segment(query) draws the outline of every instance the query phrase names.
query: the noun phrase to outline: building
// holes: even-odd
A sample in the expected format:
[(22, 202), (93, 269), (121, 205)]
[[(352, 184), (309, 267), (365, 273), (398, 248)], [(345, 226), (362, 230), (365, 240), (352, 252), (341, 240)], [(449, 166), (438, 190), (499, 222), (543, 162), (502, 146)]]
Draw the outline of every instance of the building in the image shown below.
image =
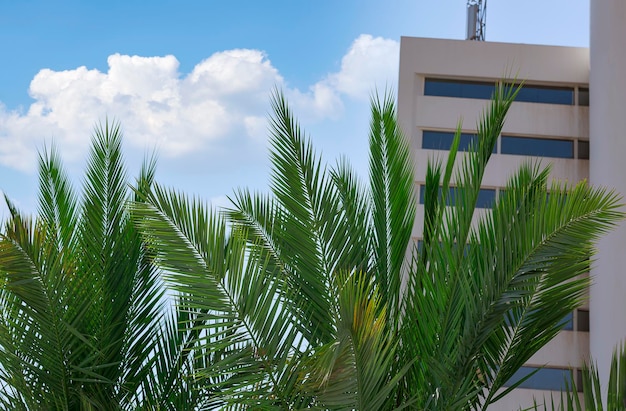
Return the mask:
[[(401, 41), (398, 99), (398, 118), (410, 140), (415, 160), (415, 182), (418, 192), (424, 182), (428, 158), (438, 157), (444, 160), (458, 122), (462, 118), (462, 146), (474, 131), (479, 114), (486, 106), (496, 80), (515, 77), (525, 80), (525, 86), (512, 106), (495, 152), (485, 174), (479, 207), (487, 209), (514, 170), (531, 155), (552, 163), (552, 178), (575, 183), (583, 178), (626, 194), (626, 177), (623, 169), (626, 140), (626, 48), (621, 40), (626, 39), (626, 3), (621, 0), (591, 0), (591, 48), (581, 48), (403, 37)], [(522, 372), (548, 364), (519, 389), (501, 401), (495, 409), (509, 410), (532, 404), (533, 398), (542, 399), (559, 392), (570, 367), (578, 370), (590, 355), (598, 363), (602, 379), (607, 376), (612, 351), (626, 336), (626, 278), (621, 272), (621, 267), (626, 267), (626, 226), (622, 225), (601, 240), (598, 246), (598, 260), (591, 270), (594, 280), (588, 304), (572, 314), (564, 331), (532, 358)], [(414, 237), (419, 240), (423, 227), (423, 207), (419, 205)]]

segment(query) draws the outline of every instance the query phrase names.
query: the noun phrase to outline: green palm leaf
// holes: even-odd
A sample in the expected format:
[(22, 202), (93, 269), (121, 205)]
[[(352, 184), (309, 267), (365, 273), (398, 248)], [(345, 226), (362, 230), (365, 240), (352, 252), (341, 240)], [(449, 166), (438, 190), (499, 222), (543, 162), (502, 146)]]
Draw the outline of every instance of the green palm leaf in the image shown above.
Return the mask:
[(213, 403), (232, 404), (262, 404), (279, 407), (290, 402), (290, 388), (278, 382), (287, 378), (292, 357), (298, 355), (297, 344), (299, 334), (290, 321), (291, 317), (282, 308), (282, 301), (277, 294), (280, 278), (272, 274), (257, 249), (247, 250), (247, 233), (235, 231), (232, 235), (226, 235), (226, 224), (221, 217), (198, 202), (156, 186), (145, 204), (137, 203), (132, 206), (135, 218), (155, 252), (158, 264), (166, 270), (167, 277), (180, 295), (178, 309), (190, 317), (177, 323), (190, 331), (182, 353), (205, 362), (202, 368), (194, 370), (211, 392), (221, 394), (213, 399)]
[(415, 219), (414, 176), (408, 143), (397, 125), (395, 107), (392, 94), (386, 94), (382, 101), (372, 98), (372, 118), (370, 128), (370, 177), (373, 231), (373, 256), (375, 276), (389, 313), (388, 321), (393, 322), (399, 320), (400, 312), (402, 270)]
[[(139, 234), (131, 223), (124, 204), (130, 199), (121, 152), (121, 131), (118, 125), (107, 122), (95, 131), (82, 197), (75, 195), (55, 148), (41, 153), (39, 165), (39, 215), (33, 220), (24, 217), (8, 202), (11, 214), (0, 237), (0, 273), (2, 277), (0, 295), (0, 350), (7, 355), (0, 356), (0, 379), (4, 388), (1, 401), (17, 409), (118, 409), (139, 404), (142, 398), (140, 387), (143, 380), (150, 377), (150, 365), (154, 357), (153, 344), (160, 321), (163, 289)], [(154, 162), (144, 167), (138, 181), (138, 192), (146, 191), (153, 179)]]

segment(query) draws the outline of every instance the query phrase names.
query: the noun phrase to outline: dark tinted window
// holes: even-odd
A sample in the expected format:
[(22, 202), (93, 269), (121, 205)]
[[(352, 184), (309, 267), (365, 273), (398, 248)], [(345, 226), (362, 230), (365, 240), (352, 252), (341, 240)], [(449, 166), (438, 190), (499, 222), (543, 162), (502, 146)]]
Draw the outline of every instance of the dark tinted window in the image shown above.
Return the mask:
[(426, 78), (425, 80), (424, 95), (448, 97), (486, 99), (491, 99), (493, 93), (495, 88), (495, 83), (491, 82), (477, 82)]
[[(477, 208), (491, 208), (495, 202), (496, 190), (494, 189), (480, 189), (476, 205)], [(446, 200), (446, 204), (450, 206), (455, 204), (455, 199), (458, 189), (454, 188), (450, 188), (450, 190)], [(420, 184), (420, 191), (419, 200), (420, 204), (424, 204), (424, 200), (425, 186)], [(441, 194), (441, 189), (439, 191)]]
[[(453, 141), (455, 133), (451, 132), (432, 131), (424, 130), (422, 137), (422, 149), (449, 150)], [(460, 138), (459, 151), (468, 151), (470, 144), (476, 140), (476, 135), (467, 133), (462, 133)]]
[[(435, 96), (463, 98), (490, 99), (494, 93), (495, 87), (495, 82), (487, 82), (441, 79), (425, 78), (424, 95)], [(574, 88), (570, 87), (560, 87), (542, 86), (524, 85), (518, 93), (515, 101), (553, 104), (574, 105)], [(584, 100), (584, 89), (580, 89), (579, 94), (579, 101), (581, 97), (582, 92)]]
[(574, 323), (573, 312), (571, 312), (565, 316), (562, 321), (564, 324), (563, 330), (567, 330), (572, 331), (574, 328)]
[(540, 86), (524, 85), (518, 93), (515, 101), (552, 104), (574, 105), (574, 89), (566, 87), (556, 87)]
[[(422, 149), (449, 150), (452, 144), (455, 132), (448, 132), (424, 130), (422, 136)], [(469, 151), (469, 148), (472, 143), (477, 144), (477, 137), (475, 134), (467, 133), (461, 133), (458, 151)], [(494, 145), (493, 153), (496, 153), (496, 148)]]
[(578, 105), (581, 106), (589, 106), (589, 89), (587, 88), (579, 88), (578, 91)]
[[(541, 368), (531, 377), (517, 387), (521, 388), (547, 390), (558, 391), (565, 390), (567, 386), (572, 384), (572, 374), (569, 369)], [(510, 386), (522, 378), (530, 374), (538, 368), (532, 367), (521, 367), (505, 385), (506, 386)], [(579, 391), (582, 385), (578, 385)]]
[(525, 137), (521, 137), (507, 136), (503, 135), (501, 142), (501, 154), (509, 154), (533, 156), (538, 156), (564, 158), (574, 158), (573, 145), (573, 141), (567, 140), (549, 139)]
[(589, 311), (585, 310), (578, 310), (577, 315), (577, 331), (588, 332), (589, 332), (590, 328), (589, 315)]
[(589, 141), (585, 141), (579, 140), (578, 143), (578, 158), (581, 159), (589, 159)]
[(495, 189), (480, 189), (479, 193), (476, 207), (481, 208), (492, 208), (495, 201), (496, 191)]

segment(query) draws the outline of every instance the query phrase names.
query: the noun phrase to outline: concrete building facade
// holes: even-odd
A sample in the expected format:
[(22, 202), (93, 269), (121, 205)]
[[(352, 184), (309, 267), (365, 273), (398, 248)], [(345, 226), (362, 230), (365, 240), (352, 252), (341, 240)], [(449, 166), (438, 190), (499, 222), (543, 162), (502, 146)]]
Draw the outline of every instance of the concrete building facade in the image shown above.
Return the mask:
[[(571, 182), (589, 178), (590, 162), (599, 161), (595, 142), (590, 156), (590, 116), (589, 93), (590, 55), (588, 48), (579, 48), (402, 37), (398, 93), (398, 115), (401, 126), (410, 140), (414, 157), (416, 191), (425, 183), (426, 166), (429, 158), (440, 158), (444, 160), (458, 122), (462, 119), (462, 132), (469, 136), (475, 132), (480, 113), (486, 107), (495, 83), (501, 79), (514, 77), (525, 80), (524, 88), (510, 110), (496, 149), (485, 174), (479, 207), (487, 210), (514, 171), (530, 157), (540, 157), (542, 162), (552, 164), (551, 178)], [(538, 367), (547, 366), (493, 408), (511, 410), (532, 405), (533, 397), (539, 400), (559, 392), (570, 369), (579, 370), (590, 353), (590, 314), (592, 332), (595, 319), (594, 311), (603, 312), (604, 308), (595, 308), (592, 297), (591, 304), (572, 313), (565, 330), (528, 361), (521, 373), (527, 373)], [(413, 237), (419, 239), (423, 229), (423, 207), (419, 205)], [(605, 171), (598, 171), (595, 181), (607, 185), (613, 182), (604, 180)]]
[[(591, 0), (590, 5), (590, 102), (590, 134), (593, 147), (590, 154), (590, 183), (614, 188), (624, 197), (626, 193), (626, 176), (624, 162), (626, 151), (626, 42), (626, 0)], [(617, 228), (601, 238), (598, 245), (597, 261), (592, 268), (593, 284), (590, 291), (590, 318), (591, 322), (590, 345), (591, 356), (597, 363), (601, 378), (608, 379), (612, 350), (626, 338), (626, 277), (624, 273), (626, 265), (626, 254), (623, 249), (626, 244), (626, 224), (620, 224)]]

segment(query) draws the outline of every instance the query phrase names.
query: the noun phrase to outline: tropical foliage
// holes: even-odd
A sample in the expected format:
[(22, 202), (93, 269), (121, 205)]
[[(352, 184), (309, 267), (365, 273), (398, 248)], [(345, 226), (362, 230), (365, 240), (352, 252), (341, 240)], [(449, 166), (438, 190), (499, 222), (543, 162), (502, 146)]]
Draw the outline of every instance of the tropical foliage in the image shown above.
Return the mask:
[[(518, 368), (561, 329), (564, 317), (580, 304), (589, 279), (580, 275), (588, 270), (594, 240), (621, 218), (615, 194), (580, 183), (573, 187), (549, 184), (549, 169), (529, 162), (512, 176), (490, 212), (477, 212), (476, 205), (484, 172), (517, 89), (501, 86), (477, 126), (477, 143), (468, 153), (458, 153), (459, 132), (446, 159), (428, 164), (423, 207), (417, 205), (410, 149), (398, 126), (391, 95), (373, 101), (370, 134), (370, 171), (368, 183), (362, 183), (345, 158), (327, 167), (299, 126), (282, 94), (274, 93), (270, 156), (273, 167), (269, 194), (240, 189), (232, 196), (232, 208), (221, 214), (200, 201), (153, 183), (153, 161), (143, 167), (133, 190), (127, 188), (120, 147), (119, 126), (97, 128), (80, 201), (71, 187), (54, 150), (40, 157), (40, 211), (34, 220), (27, 219), (8, 201), (11, 215), (0, 238), (0, 402), (7, 409), (284, 409), (383, 410), (392, 409), (449, 410), (486, 408), (514, 387), (510, 379)], [(415, 240), (416, 216), (423, 212), (423, 239)]]
[[(562, 329), (564, 317), (581, 303), (588, 281), (586, 277), (594, 240), (620, 218), (615, 194), (580, 183), (573, 187), (549, 183), (549, 169), (530, 162), (512, 176), (490, 212), (475, 213), (482, 177), (517, 89), (501, 86), (477, 126), (477, 143), (469, 153), (458, 154), (459, 132), (446, 161), (429, 163), (424, 196), (424, 231), (421, 246), (412, 239), (417, 207), (411, 154), (397, 124), (391, 96), (373, 102), (370, 135), (370, 181), (363, 185), (345, 159), (327, 168), (295, 120), (282, 94), (274, 94), (270, 157), (273, 164), (269, 194), (240, 189), (225, 217), (192, 199), (156, 186), (143, 203), (134, 204), (133, 213), (167, 278), (181, 296), (198, 333), (197, 343), (204, 350), (196, 355), (208, 365), (197, 374), (205, 386), (214, 387), (216, 405), (270, 409), (465, 409), (486, 408), (516, 386), (510, 379), (518, 368)], [(226, 221), (233, 227), (226, 237)]]
[(192, 409), (200, 392), (180, 377), (194, 370), (184, 346), (190, 335), (183, 327), (185, 314), (169, 312), (163, 308), (165, 290), (157, 269), (125, 207), (127, 201), (138, 201), (148, 192), (154, 176), (154, 161), (147, 161), (137, 180), (134, 194), (127, 186), (126, 172), (121, 153), (121, 133), (119, 125), (107, 123), (95, 129), (81, 196), (76, 193), (61, 165), (58, 153), (54, 148), (44, 151), (39, 157), (39, 207), (36, 219), (26, 217), (7, 199), (10, 215), (0, 239), (0, 408), (8, 410), (141, 409)]

